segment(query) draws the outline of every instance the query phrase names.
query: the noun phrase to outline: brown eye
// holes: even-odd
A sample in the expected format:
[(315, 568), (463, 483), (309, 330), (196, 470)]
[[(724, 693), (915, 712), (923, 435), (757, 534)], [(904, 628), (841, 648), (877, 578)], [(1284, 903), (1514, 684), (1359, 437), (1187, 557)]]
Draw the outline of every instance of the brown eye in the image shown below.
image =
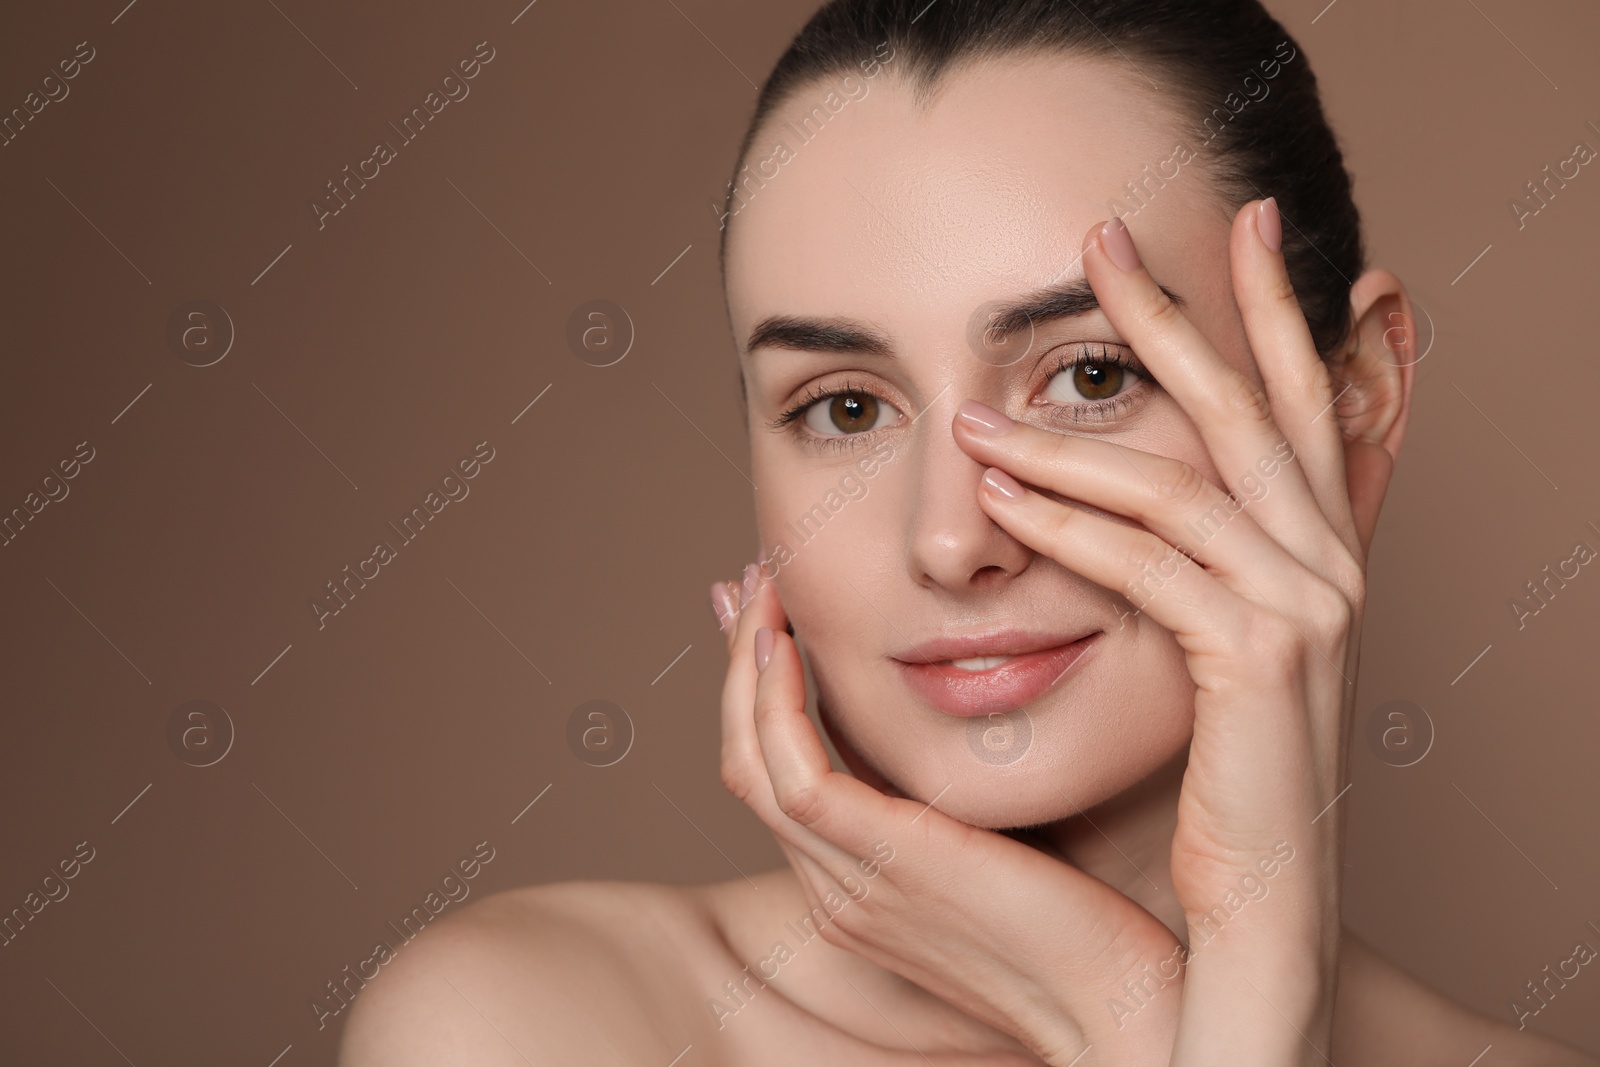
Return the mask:
[(1129, 380), (1130, 371), (1116, 362), (1085, 360), (1066, 367), (1052, 377), (1044, 395), (1052, 401), (1065, 404), (1095, 403), (1108, 400), (1125, 391), (1132, 384)]
[(1073, 385), (1086, 399), (1093, 400), (1106, 399), (1115, 395), (1120, 389), (1124, 375), (1123, 368), (1115, 364), (1086, 362), (1074, 368)]
[(830, 399), (828, 413), (832, 424), (845, 433), (857, 432), (872, 426), (875, 421), (878, 407), (876, 399), (868, 396), (856, 394), (844, 394)]
[(895, 410), (869, 394), (858, 392), (845, 392), (819, 400), (807, 410), (804, 420), (807, 428), (820, 435), (836, 436), (860, 433), (877, 428)]

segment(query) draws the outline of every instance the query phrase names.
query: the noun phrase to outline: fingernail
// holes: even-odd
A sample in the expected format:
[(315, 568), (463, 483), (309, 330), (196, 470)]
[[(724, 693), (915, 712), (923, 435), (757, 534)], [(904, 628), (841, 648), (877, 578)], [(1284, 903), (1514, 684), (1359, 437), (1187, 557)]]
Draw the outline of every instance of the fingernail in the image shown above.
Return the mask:
[(1100, 231), (1101, 244), (1107, 254), (1119, 268), (1127, 272), (1136, 271), (1140, 266), (1140, 260), (1129, 231), (1120, 218), (1112, 218), (1103, 225)]
[(1016, 423), (998, 410), (975, 400), (967, 399), (958, 408), (958, 416), (966, 426), (978, 433), (990, 436), (998, 436), (1007, 433)]
[(1280, 253), (1282, 234), (1281, 217), (1274, 197), (1269, 197), (1258, 204), (1258, 218), (1257, 229), (1263, 244), (1273, 253)]
[(754, 640), (754, 648), (755, 660), (758, 672), (764, 671), (770, 659), (773, 645), (773, 633), (771, 629), (766, 627), (762, 627), (757, 630)]
[(736, 615), (733, 599), (726, 581), (720, 580), (712, 583), (710, 587), (710, 597), (712, 610), (718, 621), (719, 629), (725, 632)]
[(986, 470), (982, 480), (991, 490), (1007, 499), (1014, 500), (1021, 500), (1025, 494), (1024, 488), (1011, 476), (999, 468), (991, 467)]

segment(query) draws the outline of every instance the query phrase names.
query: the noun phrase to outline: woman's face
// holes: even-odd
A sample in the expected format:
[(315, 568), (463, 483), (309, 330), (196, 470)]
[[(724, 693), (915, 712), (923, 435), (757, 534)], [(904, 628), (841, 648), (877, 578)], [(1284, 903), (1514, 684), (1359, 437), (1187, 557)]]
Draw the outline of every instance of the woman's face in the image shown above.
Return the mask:
[[(1153, 379), (1114, 366), (1074, 361), (1136, 358), (1097, 307), (1058, 317), (1037, 316), (1003, 345), (985, 332), (993, 306), (1035, 296), (1047, 285), (1084, 285), (1079, 253), (1085, 231), (1120, 209), (1150, 270), (1225, 358), (1259, 383), (1229, 283), (1230, 218), (1206, 169), (1210, 157), (1177, 110), (1125, 61), (1053, 56), (1006, 59), (949, 74), (926, 110), (895, 79), (893, 59), (872, 78), (837, 76), (798, 91), (753, 140), (743, 204), (728, 221), (727, 294), (746, 385), (763, 577), (773, 580), (807, 657), (828, 727), (901, 791), (976, 826), (1003, 827), (1054, 821), (1125, 791), (1173, 760), (1189, 743), (1194, 687), (1174, 635), (1135, 610), (1142, 596), (1101, 587), (1014, 539), (978, 507), (982, 467), (954, 442), (951, 418), (968, 397), (1055, 432), (1090, 435), (1188, 462), (1222, 484), (1192, 420)], [(1012, 632), (978, 646), (1042, 648), (1098, 631), (1079, 659), (974, 660), (917, 664), (927, 641)], [(753, 331), (776, 320), (781, 328), (747, 351)], [(1126, 476), (1141, 478), (1133, 455)]]

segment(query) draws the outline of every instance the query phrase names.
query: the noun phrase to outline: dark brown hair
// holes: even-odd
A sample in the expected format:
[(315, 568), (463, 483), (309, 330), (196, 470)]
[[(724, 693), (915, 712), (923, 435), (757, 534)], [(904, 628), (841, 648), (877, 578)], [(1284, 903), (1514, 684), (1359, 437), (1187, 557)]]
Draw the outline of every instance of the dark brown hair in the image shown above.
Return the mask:
[[(1315, 74), (1289, 34), (1256, 0), (832, 0), (814, 14), (780, 58), (761, 89), (734, 168), (736, 181), (756, 134), (778, 105), (799, 89), (833, 75), (871, 69), (887, 55), (889, 75), (908, 84), (919, 102), (927, 102), (941, 77), (961, 62), (1002, 55), (1059, 52), (1100, 56), (1127, 63), (1169, 95), (1190, 120), (1220, 194), (1232, 211), (1256, 197), (1275, 196), (1284, 222), (1282, 246), (1289, 274), (1318, 351), (1326, 359), (1341, 347), (1352, 328), (1348, 289), (1365, 265), (1359, 218), (1339, 147), (1322, 111)], [(718, 259), (723, 265), (735, 182), (730, 181)]]

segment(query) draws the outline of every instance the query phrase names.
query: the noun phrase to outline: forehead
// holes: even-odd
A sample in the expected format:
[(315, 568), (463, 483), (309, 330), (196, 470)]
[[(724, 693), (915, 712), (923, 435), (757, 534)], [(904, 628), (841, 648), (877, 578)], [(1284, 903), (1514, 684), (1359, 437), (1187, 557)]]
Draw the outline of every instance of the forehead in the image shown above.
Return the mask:
[[(1125, 60), (1054, 53), (987, 60), (946, 73), (930, 105), (920, 107), (889, 67), (875, 78), (837, 74), (798, 89), (756, 133), (736, 190), (727, 249), (728, 298), (737, 339), (742, 343), (753, 321), (771, 314), (843, 314), (881, 323), (910, 310), (953, 320), (958, 329), (984, 300), (1082, 274), (1076, 263), (1085, 231), (1117, 209), (1138, 211), (1128, 221), (1157, 280), (1194, 276), (1220, 255), (1225, 267), (1228, 218), (1204, 170), (1203, 150), (1175, 105)], [(1179, 144), (1198, 157), (1180, 164)], [(909, 323), (886, 322), (903, 333)]]

